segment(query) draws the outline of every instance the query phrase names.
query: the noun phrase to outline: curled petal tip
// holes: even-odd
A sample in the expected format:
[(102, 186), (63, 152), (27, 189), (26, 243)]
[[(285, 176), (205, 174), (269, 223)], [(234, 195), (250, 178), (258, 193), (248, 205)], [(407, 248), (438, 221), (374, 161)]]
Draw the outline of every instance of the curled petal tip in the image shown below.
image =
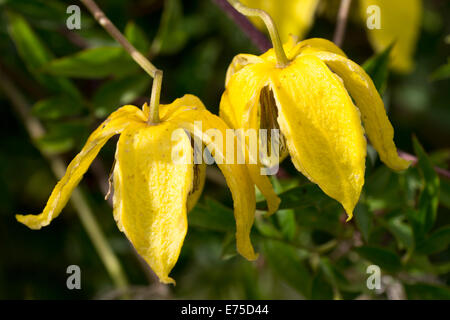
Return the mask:
[(173, 278), (166, 276), (164, 277), (160, 277), (159, 279), (160, 283), (167, 284), (171, 284), (175, 286), (176, 286), (176, 282)]
[(353, 213), (352, 212), (348, 213), (350, 212), (347, 212), (347, 216), (346, 223), (348, 223), (353, 217)]
[(38, 230), (42, 228), (44, 226), (48, 224), (43, 223), (41, 219), (40, 220), (39, 215), (24, 215), (17, 214), (15, 217), (17, 221), (25, 225), (29, 228), (34, 230)]
[(253, 253), (252, 255), (248, 255), (244, 256), (248, 261), (255, 261), (259, 258), (259, 254), (257, 253)]
[(278, 211), (279, 206), (281, 202), (281, 199), (277, 196), (273, 197), (270, 202), (269, 200), (268, 202), (268, 210), (266, 214), (267, 218), (268, 217), (272, 215)]
[(258, 259), (259, 255), (260, 254), (255, 253), (252, 245), (250, 239), (246, 240), (242, 239), (242, 237), (238, 234), (236, 234), (237, 242), (237, 250), (239, 254), (249, 261), (254, 261)]
[(358, 202), (358, 199), (355, 198), (354, 200), (349, 203), (341, 203), (344, 208), (345, 212), (347, 216), (347, 218), (345, 222), (347, 223), (352, 220), (353, 216), (354, 216), (353, 213), (356, 206)]
[(400, 158), (397, 164), (393, 169), (397, 171), (402, 171), (406, 170), (412, 165), (412, 161), (407, 160), (402, 158)]

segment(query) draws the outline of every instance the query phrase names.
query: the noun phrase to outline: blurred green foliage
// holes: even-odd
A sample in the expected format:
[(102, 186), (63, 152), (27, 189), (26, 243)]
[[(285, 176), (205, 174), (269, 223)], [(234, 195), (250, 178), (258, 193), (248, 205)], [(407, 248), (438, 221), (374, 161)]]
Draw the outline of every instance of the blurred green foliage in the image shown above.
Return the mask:
[[(220, 183), (220, 179), (208, 179), (203, 198), (189, 216), (189, 232), (173, 275), (177, 282), (177, 287), (162, 287), (142, 264), (123, 234), (117, 230), (109, 205), (103, 200), (98, 171), (106, 177), (114, 155), (114, 145), (110, 143), (81, 185), (109, 241), (125, 268), (135, 298), (294, 299), (342, 299), (369, 298), (450, 299), (450, 180), (439, 177), (433, 166), (448, 169), (450, 154), (449, 64), (450, 4), (445, 1), (426, 1), (423, 25), (416, 56), (417, 69), (410, 75), (390, 74), (388, 68), (388, 50), (374, 57), (361, 26), (349, 25), (344, 48), (350, 58), (364, 66), (382, 93), (396, 132), (396, 141), (399, 148), (418, 156), (417, 165), (402, 173), (393, 173), (379, 162), (374, 151), (369, 149), (365, 186), (353, 220), (345, 224), (345, 215), (340, 205), (299, 174), (288, 160), (283, 163), (281, 173), (272, 181), (283, 202), (278, 213), (267, 219), (258, 213), (251, 237), (261, 257), (252, 264), (236, 254), (231, 194)], [(7, 98), (1, 91), (0, 190), (0, 299), (62, 299), (118, 297), (102, 264), (72, 208), (68, 206), (52, 225), (38, 232), (29, 230), (15, 221), (14, 213), (39, 213), (56, 181), (38, 150), (42, 149), (70, 160), (99, 122), (120, 105), (132, 103), (140, 105), (148, 99), (151, 80), (83, 9), (81, 30), (70, 31), (65, 28), (67, 1), (47, 0), (0, 0), (0, 67), (15, 83), (32, 106), (32, 115), (43, 122), (48, 132), (38, 141), (31, 141)], [(212, 112), (217, 112), (227, 66), (236, 53), (258, 53), (257, 49), (211, 0), (184, 1), (178, 0), (98, 0), (99, 4), (110, 18), (134, 45), (165, 73), (161, 102), (168, 102), (187, 93), (198, 95)], [(335, 21), (319, 15), (309, 35), (331, 39)], [(69, 291), (66, 287), (66, 268), (73, 263), (82, 268), (82, 290)], [(366, 267), (372, 264), (380, 265), (384, 289), (378, 291), (368, 290)], [(261, 200), (257, 205), (261, 211), (266, 203)]]

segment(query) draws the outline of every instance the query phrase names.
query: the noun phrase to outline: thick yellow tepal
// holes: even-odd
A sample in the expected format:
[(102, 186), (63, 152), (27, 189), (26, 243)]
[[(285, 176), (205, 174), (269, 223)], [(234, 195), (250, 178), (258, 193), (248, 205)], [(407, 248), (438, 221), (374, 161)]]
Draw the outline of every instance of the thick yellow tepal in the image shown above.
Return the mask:
[(312, 181), (318, 184), (325, 193), (342, 203), (349, 217), (352, 216), (353, 209), (358, 201), (361, 190), (364, 183), (366, 144), (359, 114), (344, 86), (325, 65), (321, 60), (313, 56), (301, 56), (294, 61), (290, 67), (276, 72), (277, 76), (273, 77), (273, 89), (278, 106), (279, 114), (278, 122), (287, 142), (289, 151), (296, 168)]
[(39, 229), (49, 224), (52, 220), (58, 216), (68, 201), (72, 192), (76, 187), (104, 144), (113, 136), (120, 133), (129, 126), (146, 120), (141, 110), (133, 106), (125, 106), (110, 115), (97, 130), (92, 133), (82, 150), (72, 161), (69, 165), (63, 178), (58, 182), (51, 195), (43, 212), (38, 215), (16, 215), (17, 220), (32, 229)]
[[(344, 52), (330, 41), (323, 39), (308, 39), (295, 44), (292, 39), (283, 46), (290, 63), (283, 67), (279, 66), (273, 48), (260, 56), (239, 55), (233, 61), (227, 73), (226, 88), (221, 100), (220, 114), (231, 127), (247, 129), (280, 129), (280, 134), (286, 142), (288, 150), (295, 167), (327, 194), (341, 203), (350, 219), (354, 208), (359, 199), (364, 182), (366, 143), (362, 121), (370, 140), (386, 164), (394, 170), (402, 170), (407, 168), (409, 163), (399, 157), (393, 139), (394, 133), (385, 111), (382, 100), (368, 75), (358, 65), (347, 58)], [(265, 119), (276, 114), (276, 119), (271, 128), (262, 127), (268, 123)]]
[(370, 78), (362, 68), (352, 61), (335, 54), (327, 52), (316, 52), (315, 56), (325, 62), (331, 70), (341, 77), (347, 89), (355, 101), (356, 105), (359, 109), (369, 139), (372, 144), (379, 154), (381, 160), (391, 169), (399, 171), (407, 169), (410, 163), (399, 157), (396, 147), (393, 140), (394, 136), (394, 130), (386, 114), (383, 102), (375, 86)]
[[(127, 235), (139, 254), (143, 257), (158, 276), (163, 283), (175, 282), (168, 275), (178, 259), (179, 254), (187, 231), (187, 209), (186, 204), (188, 195), (191, 190), (193, 178), (192, 149), (190, 141), (186, 134), (180, 134), (177, 142), (172, 140), (172, 133), (178, 128), (174, 125), (168, 122), (153, 126), (143, 126), (139, 128), (131, 128), (123, 132), (117, 145), (116, 162), (114, 173), (114, 189), (117, 190), (114, 199), (114, 215), (123, 232)], [(172, 161), (172, 152), (175, 148), (181, 151), (180, 160), (186, 159), (177, 164)]]

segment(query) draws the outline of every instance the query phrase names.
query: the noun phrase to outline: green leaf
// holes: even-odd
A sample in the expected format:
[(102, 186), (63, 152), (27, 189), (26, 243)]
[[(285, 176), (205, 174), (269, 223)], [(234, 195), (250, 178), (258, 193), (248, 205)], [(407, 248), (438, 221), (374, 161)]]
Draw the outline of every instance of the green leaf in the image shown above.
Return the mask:
[(445, 64), (441, 66), (432, 73), (430, 77), (430, 80), (434, 81), (447, 79), (450, 78), (450, 61)]
[(263, 245), (264, 254), (272, 270), (290, 286), (296, 290), (305, 297), (309, 296), (310, 289), (311, 275), (302, 258), (302, 254), (299, 249), (279, 241), (275, 240), (264, 240), (264, 247)]
[(147, 53), (150, 47), (150, 43), (142, 29), (134, 22), (129, 22), (126, 27), (124, 32), (126, 37), (133, 46), (144, 55)]
[(35, 116), (45, 120), (53, 120), (65, 117), (69, 117), (73, 116), (78, 115), (82, 112), (83, 106), (79, 104), (77, 100), (71, 99), (70, 97), (62, 95), (58, 95), (38, 102), (33, 106), (32, 110), (32, 114)]
[[(334, 200), (326, 196), (323, 192), (317, 185), (313, 184), (305, 184), (305, 185), (291, 189), (287, 191), (280, 194), (279, 195), (281, 202), (279, 210), (287, 209), (291, 209), (304, 208), (312, 206), (319, 206), (324, 203), (333, 202)], [(261, 201), (257, 203), (257, 208), (261, 210), (266, 210), (266, 201)]]
[(146, 74), (136, 74), (138, 75), (133, 75), (122, 78), (110, 80), (102, 85), (96, 92), (93, 98), (93, 102), (96, 116), (102, 118), (108, 115), (122, 105), (129, 104), (142, 95), (146, 90), (150, 93), (150, 77)]
[(190, 226), (202, 228), (210, 230), (225, 232), (235, 232), (235, 225), (234, 214), (232, 209), (225, 206), (210, 198), (207, 198), (203, 201), (198, 203), (193, 210), (189, 213), (188, 217), (188, 221)]
[(363, 67), (368, 74), (372, 79), (380, 95), (382, 95), (386, 89), (389, 72), (389, 60), (391, 51), (393, 47), (394, 43), (393, 43), (383, 51), (370, 58), (370, 59), (363, 64)]
[(257, 217), (255, 220), (255, 226), (257, 231), (262, 235), (266, 237), (277, 238), (281, 238), (282, 236), (280, 232), (270, 221), (270, 220), (262, 218), (263, 217)]
[(276, 217), (279, 225), (281, 229), (281, 232), (285, 238), (292, 241), (295, 236), (297, 229), (295, 214), (293, 210), (280, 210), (276, 213)]
[(151, 48), (151, 51), (153, 55), (161, 53), (162, 54), (172, 54), (178, 52), (187, 43), (188, 37), (188, 29), (183, 26), (183, 13), (182, 2), (179, 0), (168, 0), (164, 2), (164, 9), (161, 20), (159, 29)]
[(450, 300), (450, 289), (446, 287), (423, 283), (418, 283), (416, 284), (404, 284), (405, 291), (409, 300)]
[(450, 208), (450, 181), (446, 179), (442, 179), (440, 182), (440, 203), (448, 208)]
[[(320, 274), (322, 275), (324, 280), (330, 285), (332, 297), (327, 299), (341, 299), (341, 294), (339, 288), (340, 286), (345, 289), (353, 289), (349, 291), (355, 291), (355, 289), (351, 288), (347, 280), (335, 267), (328, 257), (321, 257), (319, 263), (320, 270)], [(313, 286), (313, 292), (314, 290), (314, 284)]]
[(52, 153), (59, 153), (66, 152), (70, 150), (76, 146), (79, 139), (84, 136), (84, 135), (87, 130), (87, 123), (84, 121), (74, 121), (68, 122), (66, 121), (52, 124), (48, 126), (48, 132), (42, 137), (36, 141), (39, 148), (47, 152)]
[(373, 214), (369, 209), (366, 204), (359, 202), (355, 208), (355, 211), (354, 211), (356, 223), (366, 243), (369, 239), (372, 226)]
[[(288, 240), (293, 240), (296, 233), (297, 227), (296, 222), (295, 215), (294, 211), (290, 209), (284, 210), (279, 210), (276, 214), (277, 221), (279, 226), (280, 226), (281, 232), (284, 238)], [(271, 177), (272, 184), (276, 193), (278, 194), (290, 187), (283, 186), (278, 179), (274, 176)]]
[(396, 218), (389, 219), (387, 222), (387, 227), (389, 231), (393, 234), (399, 243), (401, 243), (404, 248), (410, 249), (412, 248), (414, 244), (413, 233), (411, 226), (403, 222), (404, 217), (394, 217)]
[(127, 55), (123, 48), (119, 47), (99, 47), (95, 48), (87, 49), (72, 55), (57, 59), (44, 66), (43, 70), (53, 75), (63, 76), (77, 78), (102, 78), (113, 75), (116, 76), (121, 76), (128, 75), (137, 71), (138, 68), (136, 63)]
[(311, 295), (311, 299), (316, 300), (332, 300), (334, 296), (333, 289), (333, 287), (326, 280), (324, 276), (322, 271), (319, 271), (317, 275), (314, 278), (312, 282)]
[(222, 241), (222, 248), (221, 257), (223, 260), (227, 260), (232, 258), (239, 254), (238, 253), (236, 247), (236, 241), (235, 234), (231, 232), (225, 236), (223, 243)]
[(26, 64), (31, 70), (36, 70), (38, 69), (52, 59), (52, 55), (42, 43), (35, 33), (28, 24), (23, 17), (18, 14), (9, 12), (7, 16), (9, 21), (9, 33), (15, 44), (19, 53)]
[(381, 268), (389, 272), (395, 272), (401, 270), (401, 261), (399, 257), (393, 252), (389, 250), (382, 248), (371, 246), (362, 246), (355, 249), (356, 252), (362, 257), (377, 265)]
[(393, 173), (390, 169), (385, 166), (379, 166), (371, 175), (367, 177), (365, 185), (365, 193), (366, 197), (365, 201), (369, 208), (369, 210), (373, 212), (379, 210), (395, 209), (403, 207), (404, 199), (403, 189), (400, 185), (399, 180), (400, 175)]
[(429, 157), (432, 162), (435, 166), (438, 166), (446, 168), (447, 164), (450, 160), (450, 148), (444, 148), (442, 149), (436, 150), (429, 154)]
[(343, 224), (341, 219), (345, 214), (340, 204), (336, 203), (332, 203), (331, 205), (325, 206), (320, 206), (319, 208), (313, 207), (304, 208), (300, 209), (295, 209), (296, 218), (298, 225), (304, 228), (309, 228), (313, 230), (318, 230), (323, 231), (332, 235), (336, 237), (340, 235), (344, 228), (348, 228)]
[(56, 78), (43, 74), (41, 68), (54, 58), (52, 54), (41, 41), (22, 16), (15, 13), (8, 12), (8, 28), (10, 36), (13, 41), (22, 60), (27, 68), (37, 81), (46, 87), (54, 93), (59, 94), (63, 91), (75, 99), (81, 101), (81, 95), (76, 87), (69, 81), (63, 78)]
[(416, 138), (414, 136), (413, 143), (415, 152), (418, 158), (418, 168), (423, 180), (424, 187), (420, 195), (419, 199), (417, 216), (413, 218), (416, 222), (412, 225), (417, 227), (414, 229), (416, 242), (418, 242), (424, 237), (427, 232), (429, 232), (435, 223), (439, 201), (440, 180), (436, 172), (435, 172), (433, 164)]
[(450, 241), (450, 226), (446, 226), (439, 229), (434, 232), (426, 239), (417, 244), (416, 249), (417, 252), (423, 254), (433, 254), (448, 249)]
[(450, 262), (445, 262), (447, 263), (435, 264), (433, 266), (434, 272), (439, 275), (443, 275), (448, 274), (450, 273)]

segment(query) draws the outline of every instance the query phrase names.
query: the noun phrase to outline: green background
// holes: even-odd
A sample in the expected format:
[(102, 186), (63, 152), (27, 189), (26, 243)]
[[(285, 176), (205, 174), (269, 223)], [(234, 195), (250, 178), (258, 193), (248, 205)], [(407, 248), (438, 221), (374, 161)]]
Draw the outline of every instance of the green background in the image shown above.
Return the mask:
[[(176, 287), (160, 285), (153, 274), (138, 258), (127, 239), (116, 227), (111, 209), (102, 192), (113, 160), (116, 138), (108, 143), (84, 178), (80, 186), (110, 244), (122, 264), (130, 284), (130, 297), (140, 299), (180, 298), (201, 299), (352, 299), (356, 298), (379, 299), (450, 299), (450, 253), (448, 249), (450, 238), (450, 180), (437, 176), (432, 167), (436, 165), (448, 170), (450, 155), (450, 94), (448, 62), (450, 41), (450, 6), (448, 1), (426, 1), (415, 60), (417, 68), (409, 75), (387, 74), (385, 55), (376, 56), (367, 67), (377, 84), (385, 89), (383, 95), (399, 149), (418, 156), (419, 164), (403, 173), (394, 173), (381, 164), (373, 150), (369, 150), (365, 186), (353, 220), (345, 224), (345, 215), (339, 204), (325, 195), (296, 171), (288, 159), (283, 162), (280, 176), (273, 181), (283, 200), (282, 210), (269, 219), (257, 218), (251, 238), (261, 257), (252, 264), (236, 254), (231, 196), (215, 166), (210, 168), (204, 194), (189, 218), (189, 231), (179, 260), (171, 275), (177, 282)], [(10, 100), (0, 91), (0, 299), (72, 299), (121, 298), (121, 293), (117, 291), (72, 206), (68, 205), (51, 225), (39, 231), (32, 231), (15, 221), (16, 213), (40, 213), (56, 181), (48, 164), (39, 150), (58, 155), (68, 163), (82, 147), (89, 134), (111, 112), (127, 102), (141, 106), (149, 97), (151, 80), (95, 22), (81, 4), (82, 14), (81, 30), (71, 32), (65, 27), (66, 9), (74, 1), (38, 0), (0, 0), (0, 70), (14, 83), (31, 108), (31, 114), (45, 125), (47, 133), (36, 141), (31, 141)], [(217, 113), (227, 67), (234, 55), (241, 53), (259, 53), (238, 27), (210, 0), (116, 0), (102, 1), (97, 3), (131, 42), (164, 72), (162, 103), (168, 103), (188, 92), (197, 95), (213, 113)], [(362, 65), (374, 55), (361, 24), (349, 21), (343, 49), (351, 59)], [(335, 12), (319, 13), (308, 37), (332, 38), (335, 26)], [(366, 267), (372, 264), (380, 265), (383, 278), (383, 291), (368, 290)], [(82, 290), (68, 290), (66, 268), (71, 264), (79, 265), (82, 272)]]

